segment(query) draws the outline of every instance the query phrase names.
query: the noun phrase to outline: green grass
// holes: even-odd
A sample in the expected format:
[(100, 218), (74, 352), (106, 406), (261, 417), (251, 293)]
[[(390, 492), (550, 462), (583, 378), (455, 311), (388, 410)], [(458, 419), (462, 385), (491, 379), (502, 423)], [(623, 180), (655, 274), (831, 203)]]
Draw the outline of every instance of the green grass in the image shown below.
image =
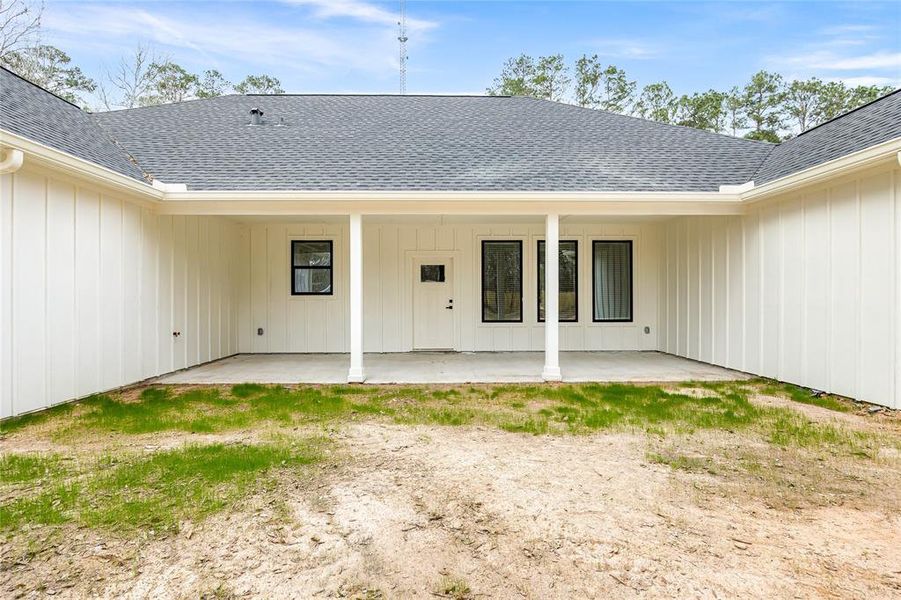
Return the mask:
[(136, 528), (162, 530), (174, 528), (182, 519), (196, 520), (228, 507), (245, 497), (265, 481), (265, 476), (275, 469), (291, 469), (311, 464), (321, 459), (320, 440), (296, 440), (254, 445), (232, 444), (190, 445), (145, 456), (120, 458), (112, 455), (103, 457), (78, 478), (64, 478), (62, 472), (54, 473), (51, 484), (35, 495), (22, 497), (0, 505), (0, 527), (14, 529), (25, 524), (55, 525), (69, 522), (112, 529), (121, 532)]
[[(803, 401), (813, 398), (801, 388), (760, 380), (752, 382), (688, 382), (675, 389), (652, 385), (602, 384), (558, 385), (515, 385), (452, 387), (420, 386), (303, 386), (293, 387), (242, 384), (231, 387), (197, 387), (177, 392), (162, 386), (145, 388), (136, 402), (114, 395), (99, 395), (80, 402), (78, 411), (38, 413), (27, 417), (34, 423), (42, 423), (57, 440), (69, 441), (100, 432), (129, 435), (172, 431), (212, 433), (270, 425), (284, 427), (374, 418), (400, 423), (454, 426), (481, 425), (497, 427), (507, 431), (534, 434), (582, 434), (602, 430), (636, 431), (661, 436), (707, 430), (752, 430), (776, 445), (812, 448), (834, 447), (851, 454), (870, 455), (876, 442), (870, 434), (853, 432), (836, 425), (809, 422), (795, 410), (762, 407), (749, 401), (751, 393), (781, 394)], [(704, 389), (707, 397), (691, 394), (687, 388)], [(814, 400), (844, 405), (833, 397)], [(18, 431), (29, 425), (16, 420)]]
[(854, 405), (848, 400), (827, 394), (822, 394), (818, 396), (814, 395), (810, 389), (791, 384), (778, 382), (770, 380), (761, 380), (760, 389), (761, 393), (785, 397), (793, 401), (805, 404), (817, 406), (839, 412), (850, 412), (854, 410)]
[(54, 455), (10, 454), (8, 455), (0, 456), (0, 483), (25, 483), (56, 475), (63, 472), (60, 456)]

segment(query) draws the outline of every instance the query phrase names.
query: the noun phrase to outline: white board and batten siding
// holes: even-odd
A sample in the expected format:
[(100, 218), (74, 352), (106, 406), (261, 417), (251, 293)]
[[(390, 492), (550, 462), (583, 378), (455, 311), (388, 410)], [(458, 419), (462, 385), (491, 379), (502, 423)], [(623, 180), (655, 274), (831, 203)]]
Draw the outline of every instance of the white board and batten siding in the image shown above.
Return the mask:
[(661, 350), (675, 354), (896, 408), (901, 407), (901, 168), (866, 172), (860, 176), (752, 206), (747, 215), (732, 217), (686, 217), (667, 222), (664, 234), (664, 267), (660, 285), (666, 292), (662, 310)]
[[(462, 351), (541, 351), (544, 346), (543, 324), (537, 322), (537, 241), (544, 236), (544, 224), (500, 224), (484, 225), (465, 223), (367, 223), (363, 222), (363, 335), (365, 352), (403, 352), (413, 350), (413, 260), (417, 257), (452, 257), (454, 265), (456, 340), (454, 349)], [(347, 323), (347, 225), (343, 223), (278, 223), (252, 223), (242, 242), (249, 260), (241, 269), (243, 287), (240, 314), (240, 352), (348, 352), (349, 343)], [(579, 302), (579, 323), (560, 323), (562, 350), (653, 350), (657, 348), (658, 292), (661, 224), (651, 223), (577, 225), (564, 222), (561, 226), (561, 240), (578, 240)], [(591, 295), (591, 241), (597, 239), (633, 240), (634, 280), (634, 323), (593, 323)], [(523, 323), (481, 323), (481, 241), (485, 239), (523, 241)], [(290, 241), (297, 239), (334, 241), (334, 294), (330, 296), (290, 296)]]
[(8, 417), (125, 385), (237, 352), (237, 272), (229, 265), (238, 264), (238, 225), (219, 217), (160, 217), (128, 198), (26, 166), (14, 174), (0, 175), (0, 416)]

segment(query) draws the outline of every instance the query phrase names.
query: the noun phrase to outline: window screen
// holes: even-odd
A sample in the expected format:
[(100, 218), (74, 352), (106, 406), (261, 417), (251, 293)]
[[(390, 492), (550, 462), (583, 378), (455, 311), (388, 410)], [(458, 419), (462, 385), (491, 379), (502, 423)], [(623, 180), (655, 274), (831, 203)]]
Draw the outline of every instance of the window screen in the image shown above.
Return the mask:
[(518, 240), (507, 241), (484, 240), (482, 244), (482, 322), (522, 322), (522, 242)]
[(592, 262), (593, 282), (593, 321), (628, 322), (633, 321), (632, 262), (632, 241), (594, 241)]
[[(558, 302), (559, 322), (578, 322), (578, 284), (577, 241), (561, 241), (559, 243), (559, 298)], [(538, 240), (538, 322), (544, 322), (545, 316), (545, 240)]]
[(333, 280), (333, 252), (332, 241), (300, 241), (296, 240), (291, 242), (292, 256), (292, 295), (331, 295)]

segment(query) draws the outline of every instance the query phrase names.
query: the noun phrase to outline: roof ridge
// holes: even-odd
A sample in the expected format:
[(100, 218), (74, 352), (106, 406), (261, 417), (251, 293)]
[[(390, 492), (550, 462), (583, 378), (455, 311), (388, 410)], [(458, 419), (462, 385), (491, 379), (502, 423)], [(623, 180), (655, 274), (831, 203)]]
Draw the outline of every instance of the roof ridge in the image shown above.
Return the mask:
[(790, 139), (797, 139), (810, 132), (823, 126), (846, 117), (851, 114), (878, 102), (879, 102), (897, 93), (901, 92), (901, 88), (898, 88), (864, 104), (863, 104), (816, 125), (799, 133), (798, 135)]
[(1, 69), (9, 73), (15, 77), (36, 88), (78, 109), (83, 111), (84, 109), (71, 101), (23, 76), (3, 64), (0, 64), (0, 69)]

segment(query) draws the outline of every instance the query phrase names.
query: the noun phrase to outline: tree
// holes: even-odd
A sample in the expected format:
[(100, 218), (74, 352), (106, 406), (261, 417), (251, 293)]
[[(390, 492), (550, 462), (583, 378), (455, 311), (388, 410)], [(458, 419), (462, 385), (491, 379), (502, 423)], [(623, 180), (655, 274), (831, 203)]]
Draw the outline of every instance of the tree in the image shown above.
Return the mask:
[(850, 90), (850, 96), (846, 110), (852, 110), (858, 107), (873, 101), (895, 90), (892, 86), (860, 85), (855, 87)]
[(575, 61), (575, 98), (576, 104), (582, 107), (596, 108), (600, 102), (600, 100), (597, 94), (601, 82), (602, 74), (602, 69), (597, 55), (590, 56), (584, 55)]
[(759, 71), (752, 76), (751, 80), (743, 89), (742, 95), (745, 113), (748, 118), (753, 129), (745, 137), (749, 139), (754, 139), (772, 141), (779, 141), (778, 131), (783, 127), (783, 117), (781, 111), (784, 95), (784, 87), (783, 80), (780, 75), (763, 71)]
[(814, 124), (814, 115), (816, 114), (822, 93), (823, 87), (822, 81), (816, 78), (801, 81), (797, 80), (791, 82), (785, 89), (783, 108), (787, 116), (794, 120), (801, 133)]
[(562, 100), (570, 83), (570, 79), (563, 55), (558, 54), (539, 58), (535, 66), (535, 70), (532, 81), (532, 86), (538, 98), (556, 101)]
[(712, 89), (702, 93), (695, 93), (690, 96), (684, 95), (678, 100), (676, 112), (676, 124), (716, 132), (720, 132), (726, 129), (727, 114), (726, 103), (726, 94)]
[(70, 66), (71, 58), (63, 51), (55, 47), (47, 45), (40, 45), (27, 49), (8, 53), (2, 61), (7, 67), (22, 77), (73, 103), (82, 103), (83, 99), (80, 94), (93, 92), (96, 88), (96, 83), (85, 75), (78, 66)]
[(677, 101), (669, 85), (665, 82), (659, 82), (645, 86), (635, 105), (635, 114), (644, 118), (664, 123), (672, 123), (674, 119), (677, 106)]
[(153, 73), (154, 79), (149, 91), (146, 95), (140, 98), (139, 103), (144, 106), (178, 102), (190, 99), (199, 83), (199, 78), (195, 75), (188, 72), (181, 66), (167, 60), (161, 63), (153, 63), (149, 69)]
[(281, 94), (285, 91), (280, 87), (280, 82), (277, 78), (263, 74), (261, 75), (249, 75), (241, 82), (234, 86), (234, 90), (240, 94)]
[(812, 113), (812, 124), (819, 124), (831, 119), (846, 111), (850, 98), (850, 93), (845, 83), (835, 81), (826, 83), (821, 86), (817, 104)]
[(221, 96), (226, 93), (233, 86), (230, 82), (226, 80), (218, 70), (213, 69), (205, 71), (195, 86), (195, 95), (199, 98), (209, 98)]
[(0, 61), (3, 61), (11, 52), (21, 52), (32, 47), (40, 30), (42, 15), (44, 7), (43, 2), (36, 2), (28, 0), (0, 0)]
[(122, 57), (115, 71), (106, 71), (106, 81), (100, 84), (98, 91), (102, 103), (107, 110), (117, 107), (128, 108), (146, 105), (149, 97), (153, 94), (160, 74), (159, 70), (161, 65), (168, 61), (160, 61), (149, 48), (143, 45), (138, 45), (130, 55)]
[(601, 74), (601, 93), (598, 108), (612, 112), (621, 113), (626, 113), (633, 102), (637, 83), (627, 78), (625, 71), (613, 65), (609, 65)]
[(491, 87), (486, 90), (488, 94), (494, 96), (522, 96), (535, 97), (536, 94), (532, 86), (535, 70), (534, 59), (530, 56), (523, 54), (517, 57), (508, 59), (505, 63), (500, 74), (494, 81)]
[(741, 90), (737, 87), (733, 87), (725, 96), (725, 101), (724, 101), (726, 117), (726, 123), (727, 129), (731, 129), (732, 135), (737, 136), (739, 130), (744, 129), (747, 124), (747, 119), (744, 112), (744, 102), (742, 97)]

